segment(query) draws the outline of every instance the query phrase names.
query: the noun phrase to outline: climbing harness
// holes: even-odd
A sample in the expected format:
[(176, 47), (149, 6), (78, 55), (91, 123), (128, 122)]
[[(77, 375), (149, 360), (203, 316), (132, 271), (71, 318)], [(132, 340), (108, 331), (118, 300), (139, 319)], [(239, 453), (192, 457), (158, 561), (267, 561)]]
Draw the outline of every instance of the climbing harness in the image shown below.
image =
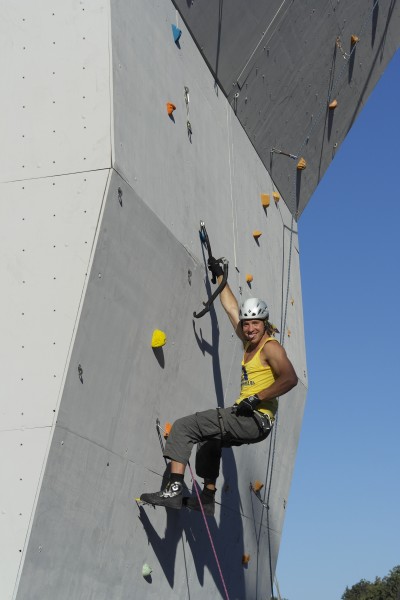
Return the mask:
[[(215, 299), (221, 292), (225, 287), (227, 282), (228, 272), (228, 261), (223, 257), (216, 260), (216, 262), (222, 265), (223, 269), (223, 278), (217, 288), (206, 302), (203, 302), (204, 308), (198, 313), (194, 312), (193, 315), (196, 318), (200, 318), (206, 314), (210, 309)], [(203, 221), (200, 221), (200, 237), (202, 242), (206, 247), (209, 259), (213, 257), (210, 243), (205, 225)], [(210, 279), (214, 285), (217, 281), (215, 275)]]

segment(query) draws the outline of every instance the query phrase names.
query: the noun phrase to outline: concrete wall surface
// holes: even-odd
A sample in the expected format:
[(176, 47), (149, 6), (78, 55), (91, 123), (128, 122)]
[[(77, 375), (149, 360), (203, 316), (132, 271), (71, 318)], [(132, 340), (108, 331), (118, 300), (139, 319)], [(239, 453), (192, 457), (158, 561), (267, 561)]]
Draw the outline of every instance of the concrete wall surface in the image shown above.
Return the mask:
[[(231, 598), (263, 598), (268, 596), (277, 557), (307, 389), (297, 225), (281, 196), (170, 0), (67, 1), (57, 8), (48, 0), (38, 7), (27, 2), (7, 3), (3, 28), (9, 60), (8, 79), (16, 90), (15, 102), (5, 99), (7, 152), (1, 157), (1, 220), (4, 263), (2, 274), (10, 294), (2, 297), (0, 353), (6, 369), (3, 378), (0, 479), (8, 493), (1, 498), (0, 597), (6, 600), (65, 599), (192, 598), (224, 596), (219, 574), (200, 515), (139, 508), (134, 500), (141, 492), (159, 490), (165, 469), (156, 425), (198, 410), (231, 404), (238, 397), (242, 349), (218, 300), (210, 312), (199, 321), (192, 317), (213, 290), (205, 269), (205, 249), (199, 237), (199, 220), (205, 220), (215, 256), (225, 255), (230, 265), (229, 283), (239, 300), (254, 296), (265, 298), (299, 377), (298, 387), (282, 399), (276, 436), (257, 446), (225, 450), (217, 495), (217, 514), (209, 523)], [(154, 328), (167, 332), (167, 345), (154, 353), (150, 344)], [(249, 489), (250, 482), (258, 479), (265, 483), (259, 499)], [(179, 25), (183, 32), (179, 45), (173, 41), (171, 24)], [(153, 567), (152, 577), (145, 580), (140, 572), (145, 561)], [(270, 207), (262, 208), (260, 194), (270, 194)], [(177, 107), (171, 119), (165, 109), (169, 100)], [(252, 555), (247, 569), (241, 562), (244, 553)], [(252, 234), (256, 228), (263, 233), (257, 243)], [(271, 506), (267, 515), (262, 500)]]
[[(221, 86), (249, 138), (296, 218), (300, 215), (387, 65), (400, 45), (400, 4), (395, 0), (381, 0), (342, 2), (338, 0), (303, 1), (285, 0), (248, 0), (245, 4), (240, 0), (226, 2), (211, 0), (173, 0), (193, 35), (214, 76)], [(308, 167), (302, 174), (301, 182), (297, 181), (296, 161), (276, 153), (271, 155), (272, 148), (305, 157)], [(334, 99), (338, 106), (331, 111), (328, 106)], [(351, 44), (352, 36), (357, 36), (357, 43)]]
[(56, 4), (51, 0), (42, 0), (38, 3), (21, 0), (17, 2), (6, 0), (3, 5), (0, 33), (2, 44), (1, 60), (3, 89), (13, 93), (2, 94), (2, 144), (0, 149), (1, 181), (21, 180), (110, 167), (110, 124), (111, 106), (110, 87), (109, 6), (106, 0), (87, 1), (67, 0)]
[(10, 598), (24, 548), (45, 463), (53, 425), (56, 417), (71, 346), (87, 278), (100, 213), (108, 179), (108, 169), (82, 174), (67, 175), (0, 184), (2, 200), (0, 204), (1, 256), (0, 274), (4, 292), (1, 298), (1, 312), (0, 363), (2, 371), (0, 409), (1, 416), (0, 429), (1, 516), (0, 521), (0, 598)]
[[(232, 403), (239, 393), (241, 344), (232, 337), (231, 327), (219, 304), (203, 320), (195, 321), (191, 315), (204, 293), (204, 266), (188, 252), (120, 176), (112, 175), (96, 251), (73, 350), (20, 584), (17, 599), (49, 597), (60, 599), (156, 597), (175, 598), (224, 595), (201, 515), (136, 506), (134, 499), (142, 492), (160, 489), (165, 467), (156, 426), (156, 418), (163, 424), (189, 412)], [(304, 404), (306, 388), (301, 384), (282, 400), (273, 472), (271, 466), (271, 442), (224, 452), (216, 518), (210, 520), (211, 531), (232, 598), (264, 598), (269, 586), (269, 544), (273, 569), (277, 555)], [(265, 508), (249, 489), (250, 481), (261, 480), (267, 492), (272, 475), (268, 531)], [(152, 351), (150, 341), (155, 327), (167, 332), (167, 345), (159, 352)], [(140, 575), (145, 561), (154, 568), (151, 584)], [(245, 552), (253, 557), (247, 570), (240, 565)], [(191, 488), (190, 474), (186, 475), (186, 485)]]
[(3, 1), (0, 26), (2, 83), (1, 110), (2, 117), (0, 159), (0, 232), (2, 293), (0, 299), (0, 359), (1, 371), (0, 418), (0, 598), (6, 600), (12, 597), (22, 565), (62, 391), (66, 371), (86, 284), (111, 166), (111, 104), (110, 87), (109, 4), (100, 0), (94, 3), (73, 0), (57, 3), (47, 0), (36, 3)]

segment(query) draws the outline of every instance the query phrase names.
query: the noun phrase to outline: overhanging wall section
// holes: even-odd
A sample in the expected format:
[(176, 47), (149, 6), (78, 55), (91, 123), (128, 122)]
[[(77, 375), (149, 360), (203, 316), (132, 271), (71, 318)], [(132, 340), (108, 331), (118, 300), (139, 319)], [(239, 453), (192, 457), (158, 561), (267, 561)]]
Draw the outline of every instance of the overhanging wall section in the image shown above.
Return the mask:
[[(260, 0), (251, 0), (244, 6), (241, 0), (226, 2), (173, 0), (182, 15), (217, 80), (221, 85), (249, 138), (282, 194), (292, 213), (299, 216), (381, 75), (400, 44), (400, 4), (394, 0), (341, 2), (337, 0), (312, 1), (276, 0), (267, 3)], [(304, 155), (309, 167), (303, 176), (300, 188), (296, 191), (296, 163), (285, 157), (269, 153), (273, 147), (295, 155)], [(339, 108), (329, 112), (328, 103), (336, 98)], [(351, 36), (358, 36), (357, 45), (351, 44)]]

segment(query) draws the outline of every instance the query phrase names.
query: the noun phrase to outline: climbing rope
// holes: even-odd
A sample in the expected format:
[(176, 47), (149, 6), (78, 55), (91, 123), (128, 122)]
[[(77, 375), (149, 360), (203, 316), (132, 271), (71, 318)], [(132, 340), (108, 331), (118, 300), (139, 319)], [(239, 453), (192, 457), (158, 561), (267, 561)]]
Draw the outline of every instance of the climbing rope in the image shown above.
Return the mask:
[[(355, 51), (358, 42), (352, 46), (350, 53), (346, 54), (346, 59), (343, 64), (336, 81), (333, 82), (327, 98), (328, 104), (339, 92), (339, 87), (345, 74), (345, 72), (348, 67), (348, 62)], [(304, 147), (309, 141), (315, 129), (326, 110), (326, 106), (324, 102), (321, 106), (316, 118), (311, 125), (309, 130), (298, 150), (297, 156), (300, 156)], [(363, 22), (357, 38), (360, 39), (369, 19), (379, 3), (379, 0), (375, 0), (374, 4), (369, 12), (366, 16)], [(296, 199), (296, 178), (295, 176), (293, 197), (294, 205), (295, 207)], [(298, 216), (298, 206), (295, 214)], [(339, 49), (343, 50), (340, 44)], [(335, 44), (338, 45), (337, 38)]]
[[(266, 510), (269, 554), (270, 580), (272, 600), (274, 600), (271, 549), (269, 511), (269, 503), (270, 499), (275, 458), (279, 411), (279, 409), (276, 414), (273, 436), (269, 450), (266, 480), (269, 472), (269, 480), (266, 503), (262, 503)], [(298, 207), (296, 204), (296, 175), (293, 182), (293, 190), (292, 194), (293, 206), (296, 206), (296, 211), (292, 216), (291, 220), (287, 279), (286, 288), (286, 296), (283, 310), (281, 312), (281, 324), (280, 343), (284, 348), (286, 325), (291, 273), (291, 265), (293, 241), (293, 235), (294, 215), (298, 216)], [(333, 82), (328, 94), (328, 103), (337, 95), (339, 86), (345, 73), (348, 62), (355, 50), (357, 44), (354, 44), (349, 54), (345, 53), (341, 45), (340, 40), (336, 39), (336, 44), (346, 61), (344, 63), (336, 81)], [(295, 156), (300, 156), (303, 149), (310, 139), (310, 138), (326, 109), (325, 103), (323, 104), (317, 116), (300, 146)], [(379, 0), (375, 1), (370, 11), (365, 18), (360, 30), (358, 37), (360, 39), (369, 19), (379, 3)], [(294, 155), (288, 155), (292, 158)]]
[[(260, 45), (269, 31), (287, 0), (283, 0), (281, 4), (275, 14), (270, 23), (264, 32), (261, 38), (253, 51), (248, 59), (246, 63), (237, 77), (236, 80), (239, 83), (240, 78), (250, 62)], [(290, 4), (282, 16), (281, 22), (282, 24), (283, 19), (290, 8)], [(278, 24), (276, 28), (270, 37), (265, 43), (269, 43), (278, 27)], [(294, 0), (291, 0), (292, 5)]]
[(227, 130), (228, 152), (229, 175), (230, 179), (230, 193), (232, 216), (233, 238), (233, 248), (235, 268), (237, 269), (237, 215), (236, 206), (234, 201), (233, 186), (233, 180), (234, 176), (233, 165), (234, 163), (233, 158), (233, 151), (232, 126), (231, 124), (232, 120), (232, 115), (227, 104)]
[(225, 592), (226, 600), (229, 600), (229, 596), (218, 558), (210, 531), (205, 514), (199, 491), (199, 487), (196, 481), (191, 467), (188, 461), (188, 465), (193, 482), (197, 497), (201, 510), (205, 525), (209, 538), (212, 549), (218, 569), (222, 584)]
[[(188, 466), (191, 476), (197, 497), (201, 510), (208, 535), (219, 573), (226, 597), (226, 600), (229, 600), (229, 596), (219, 561), (208, 525), (203, 506), (200, 496), (198, 488), (199, 487), (195, 478), (189, 461)], [(156, 425), (162, 452), (164, 452), (164, 444), (162, 438), (161, 431), (163, 434), (164, 438), (167, 437), (168, 433), (161, 425), (160, 421), (157, 417), (156, 421)], [(164, 456), (164, 460), (166, 461)]]
[[(279, 417), (279, 408), (276, 414), (270, 443), (269, 447), (267, 463), (267, 469), (265, 478), (267, 493), (265, 502), (258, 496), (252, 486), (249, 486), (251, 490), (266, 510), (267, 531), (268, 551), (271, 596), (271, 600), (275, 599), (274, 592), (273, 572), (272, 557), (272, 551), (270, 531), (271, 532), (269, 511), (270, 509), (270, 498), (272, 486), (272, 479), (275, 462), (276, 452), (276, 445)], [(294, 229), (294, 218), (292, 214), (290, 229), (283, 224), (283, 232), (288, 228), (290, 233), (288, 264), (287, 280), (286, 287), (286, 295), (283, 303), (283, 292), (284, 286), (282, 285), (281, 325), (280, 338), (280, 343), (284, 348), (288, 305), (291, 274), (292, 251), (293, 245), (293, 235), (297, 233)], [(283, 237), (283, 253), (285, 246)]]

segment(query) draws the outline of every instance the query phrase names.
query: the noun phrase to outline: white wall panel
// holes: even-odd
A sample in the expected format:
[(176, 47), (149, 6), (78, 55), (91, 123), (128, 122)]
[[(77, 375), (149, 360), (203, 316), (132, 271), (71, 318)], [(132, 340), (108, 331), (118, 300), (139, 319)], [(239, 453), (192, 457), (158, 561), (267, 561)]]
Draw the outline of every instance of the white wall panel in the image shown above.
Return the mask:
[(89, 173), (4, 184), (0, 186), (1, 193), (0, 214), (1, 280), (6, 291), (0, 298), (1, 316), (0, 363), (4, 369), (0, 407), (1, 420), (0, 431), (21, 427), (48, 426), (52, 424), (69, 346), (83, 288), (108, 176), (108, 170)]
[(109, 174), (108, 169), (86, 173), (0, 184), (0, 278), (3, 292), (0, 297), (0, 359), (1, 371), (0, 418), (0, 484), (2, 491), (0, 498), (0, 568), (5, 573), (0, 575), (0, 598), (9, 599), (24, 551), (26, 538), (53, 425), (57, 416), (58, 403), (80, 307), (100, 217)]
[(7, 600), (12, 597), (18, 570), (23, 554), (33, 506), (38, 489), (38, 485), (43, 465), (43, 458), (46, 452), (51, 432), (50, 426), (41, 428), (4, 431), (0, 432), (0, 480), (1, 484), (0, 505), (0, 599)]
[(7, 1), (2, 3), (2, 18), (0, 22), (0, 61), (3, 91), (1, 101), (2, 125), (2, 143), (0, 149), (0, 182), (109, 167), (111, 160), (109, 17), (109, 3), (105, 1), (67, 0), (61, 2), (20, 0), (16, 2)]

